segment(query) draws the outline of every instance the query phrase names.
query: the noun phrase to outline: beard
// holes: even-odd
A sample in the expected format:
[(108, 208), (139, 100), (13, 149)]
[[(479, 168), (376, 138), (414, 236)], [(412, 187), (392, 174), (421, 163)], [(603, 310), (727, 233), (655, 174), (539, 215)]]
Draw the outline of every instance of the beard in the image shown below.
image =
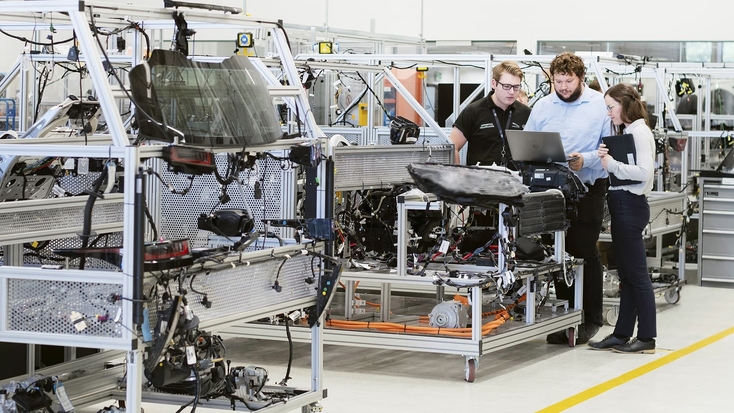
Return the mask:
[(580, 83), (576, 90), (567, 98), (565, 98), (560, 94), (556, 91), (558, 98), (567, 103), (576, 101), (581, 95), (583, 92), (583, 84)]

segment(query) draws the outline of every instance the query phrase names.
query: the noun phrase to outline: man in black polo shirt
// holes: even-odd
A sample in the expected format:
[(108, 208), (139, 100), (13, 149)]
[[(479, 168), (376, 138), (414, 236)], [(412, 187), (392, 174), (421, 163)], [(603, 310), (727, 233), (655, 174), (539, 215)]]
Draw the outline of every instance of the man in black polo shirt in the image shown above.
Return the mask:
[(492, 91), (487, 97), (468, 105), (459, 115), (453, 127), (449, 137), (455, 147), (455, 163), (460, 164), (460, 151), (467, 142), (466, 165), (490, 165), (495, 164), (513, 169), (514, 167), (504, 131), (508, 129), (523, 129), (530, 113), (530, 108), (517, 100), (524, 75), (517, 63), (510, 61), (504, 61), (494, 67), (491, 82)]

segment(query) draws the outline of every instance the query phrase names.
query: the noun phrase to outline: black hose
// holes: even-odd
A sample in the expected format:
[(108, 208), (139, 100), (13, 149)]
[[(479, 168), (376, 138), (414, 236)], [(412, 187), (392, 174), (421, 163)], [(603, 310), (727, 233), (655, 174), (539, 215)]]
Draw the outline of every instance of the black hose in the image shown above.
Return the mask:
[[(82, 241), (82, 249), (87, 248), (89, 244), (89, 238), (91, 237), (92, 215), (93, 206), (97, 198), (101, 196), (100, 189), (107, 179), (108, 175), (106, 165), (100, 176), (94, 181), (92, 191), (85, 191), (89, 196), (85, 205), (84, 212), (84, 219), (81, 237)], [(83, 253), (80, 258), (79, 269), (84, 270), (86, 258)]]
[(279, 384), (285, 386), (290, 378), (291, 367), (293, 358), (293, 343), (291, 334), (289, 326), (289, 318), (287, 314), (285, 316), (285, 322), (286, 332), (288, 340), (289, 346), (289, 355), (286, 373), (283, 379)]

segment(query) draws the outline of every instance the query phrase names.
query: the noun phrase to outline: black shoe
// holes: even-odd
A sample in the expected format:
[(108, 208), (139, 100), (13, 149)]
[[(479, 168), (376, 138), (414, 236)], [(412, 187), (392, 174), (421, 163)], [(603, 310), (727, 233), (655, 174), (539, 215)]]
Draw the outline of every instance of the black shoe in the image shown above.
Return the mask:
[[(577, 335), (576, 344), (586, 344), (598, 331), (600, 327), (592, 324), (580, 324), (577, 328)], [(547, 344), (569, 344), (569, 341), (566, 329), (550, 334), (546, 338)]]
[(601, 327), (596, 325), (590, 324), (580, 324), (578, 327), (578, 333), (576, 341), (576, 344), (585, 344), (597, 333), (600, 328)]
[(567, 344), (569, 343), (566, 329), (547, 335), (546, 339), (548, 344)]
[(655, 352), (656, 344), (654, 339), (646, 342), (640, 341), (635, 338), (624, 344), (615, 346), (611, 349), (615, 352), (621, 353), (636, 354), (654, 354)]
[(629, 339), (621, 339), (611, 334), (600, 341), (594, 342), (589, 342), (588, 345), (591, 349), (596, 350), (611, 350), (615, 346), (626, 344)]

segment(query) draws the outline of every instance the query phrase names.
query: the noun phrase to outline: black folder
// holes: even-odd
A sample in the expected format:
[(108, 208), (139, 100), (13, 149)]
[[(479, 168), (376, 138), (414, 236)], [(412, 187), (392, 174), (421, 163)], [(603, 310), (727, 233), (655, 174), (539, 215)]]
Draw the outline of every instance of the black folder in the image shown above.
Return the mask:
[[(637, 165), (636, 152), (636, 148), (633, 135), (631, 134), (623, 134), (619, 135), (614, 135), (601, 138), (603, 142), (609, 150), (609, 154), (616, 160), (625, 164)], [(617, 186), (632, 185), (641, 183), (643, 181), (624, 179), (618, 179), (614, 174), (609, 173), (611, 186)]]

